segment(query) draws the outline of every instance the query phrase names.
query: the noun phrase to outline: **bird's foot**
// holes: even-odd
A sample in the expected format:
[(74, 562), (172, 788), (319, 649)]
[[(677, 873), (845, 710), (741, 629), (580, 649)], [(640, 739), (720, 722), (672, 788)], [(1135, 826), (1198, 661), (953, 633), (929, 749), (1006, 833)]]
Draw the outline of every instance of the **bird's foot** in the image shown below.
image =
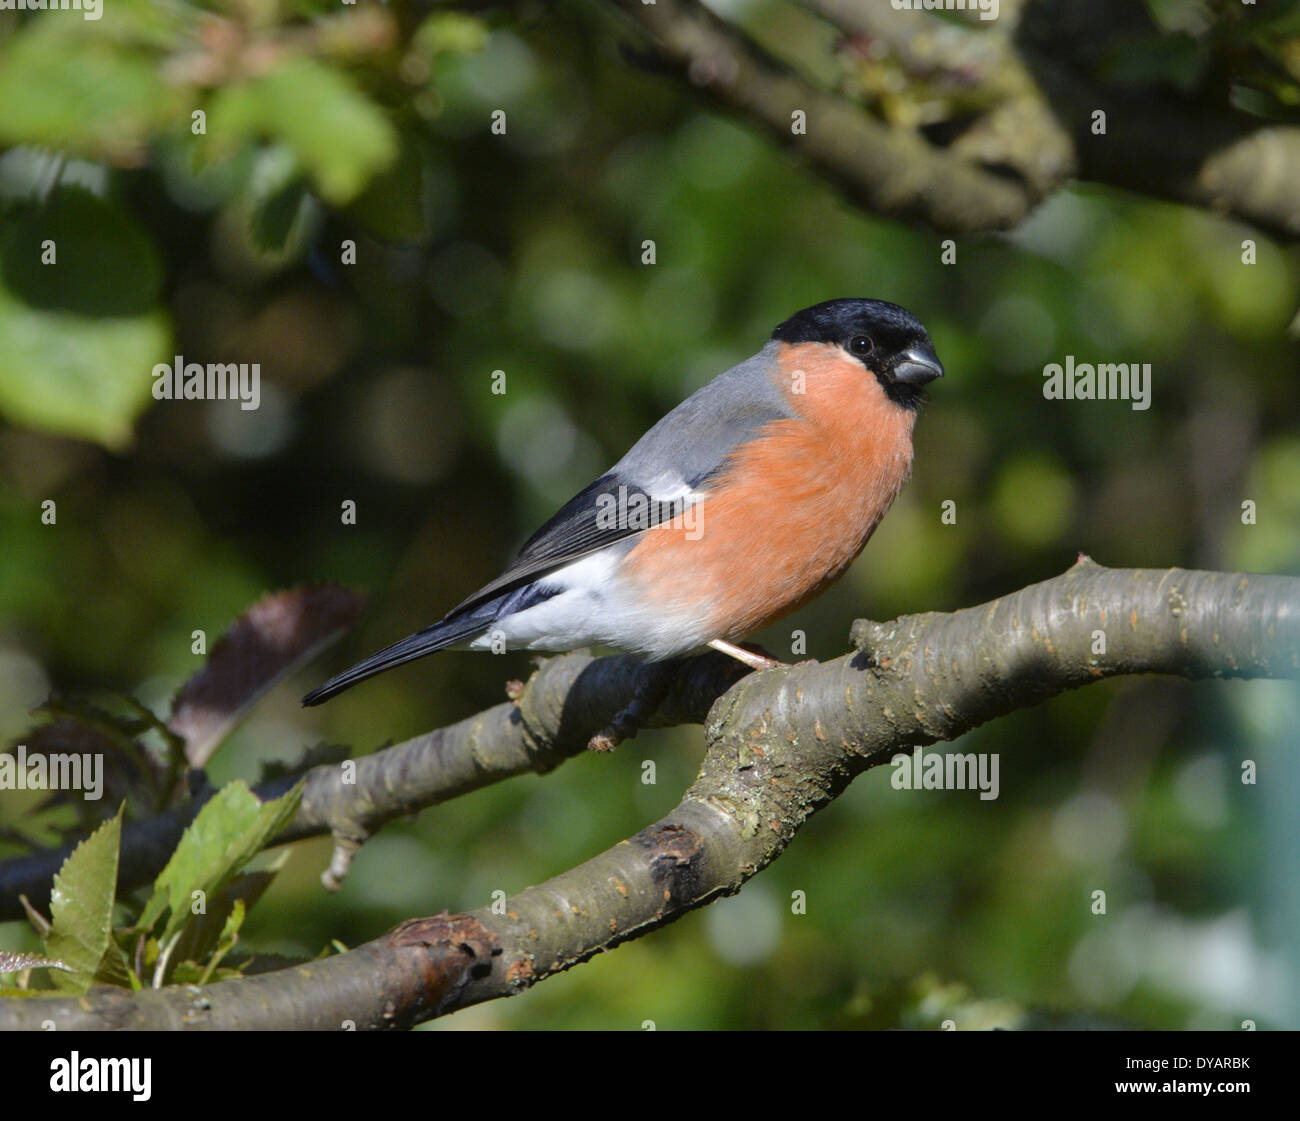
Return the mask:
[(610, 725), (590, 737), (587, 746), (589, 750), (602, 753), (612, 752), (624, 738)]
[[(638, 691), (629, 704), (613, 716), (609, 724), (593, 735), (588, 742), (588, 749), (603, 753), (611, 752), (623, 741), (635, 737), (641, 720), (646, 716), (648, 711), (644, 691)], [(663, 693), (658, 690), (658, 695), (650, 709), (656, 706)]]
[(676, 671), (677, 661), (670, 661), (646, 665), (647, 675), (643, 678), (630, 702), (612, 717), (610, 723), (589, 738), (588, 750), (603, 752), (611, 752), (624, 740), (634, 738), (638, 730), (656, 710), (667, 694)]

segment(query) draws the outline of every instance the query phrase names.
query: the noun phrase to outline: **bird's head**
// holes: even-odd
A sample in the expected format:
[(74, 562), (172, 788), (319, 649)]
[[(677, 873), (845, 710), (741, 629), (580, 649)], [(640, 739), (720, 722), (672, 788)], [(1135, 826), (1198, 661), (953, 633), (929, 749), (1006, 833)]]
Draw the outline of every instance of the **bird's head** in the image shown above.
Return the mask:
[(773, 340), (790, 345), (813, 343), (837, 346), (878, 379), (886, 395), (895, 403), (905, 408), (914, 409), (922, 398), (924, 386), (944, 372), (927, 331), (914, 315), (896, 304), (874, 299), (844, 298), (823, 302), (798, 312), (777, 327), (772, 336)]

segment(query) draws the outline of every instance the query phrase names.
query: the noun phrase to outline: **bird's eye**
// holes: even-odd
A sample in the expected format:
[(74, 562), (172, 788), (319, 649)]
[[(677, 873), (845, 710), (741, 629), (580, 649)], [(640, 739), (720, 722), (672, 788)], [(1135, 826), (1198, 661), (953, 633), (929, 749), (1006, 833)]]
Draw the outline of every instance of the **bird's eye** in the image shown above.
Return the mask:
[(853, 354), (861, 357), (868, 355), (874, 350), (875, 346), (873, 341), (870, 337), (863, 335), (852, 336), (849, 342), (849, 349)]

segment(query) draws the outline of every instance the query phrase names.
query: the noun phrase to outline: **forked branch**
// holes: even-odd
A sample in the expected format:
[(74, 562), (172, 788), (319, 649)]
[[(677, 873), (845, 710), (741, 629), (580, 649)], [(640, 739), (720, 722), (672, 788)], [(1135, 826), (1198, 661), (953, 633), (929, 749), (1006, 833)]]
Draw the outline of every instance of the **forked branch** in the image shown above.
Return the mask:
[[(1300, 578), (1208, 572), (1107, 569), (1083, 558), (1062, 575), (973, 608), (854, 624), (854, 653), (827, 663), (785, 667), (749, 674), (720, 695), (708, 713), (705, 730), (708, 748), (699, 776), (672, 813), (613, 848), (493, 908), (411, 921), (356, 950), (310, 964), (205, 986), (180, 986), (137, 993), (98, 988), (82, 998), (13, 1000), (0, 1005), (0, 1028), (33, 1028), (50, 1019), (59, 1028), (401, 1028), (482, 1001), (509, 995), (740, 888), (745, 881), (776, 858), (813, 813), (833, 800), (857, 774), (915, 746), (953, 739), (990, 719), (1106, 677), (1145, 672), (1189, 677), (1300, 678)], [(704, 684), (686, 668), (683, 683), (695, 696), (666, 699), (654, 722), (696, 718), (717, 677)], [(619, 667), (604, 683), (625, 689), (636, 676), (623, 660), (588, 662), (546, 708), (563, 719), (583, 676), (608, 663)], [(626, 701), (628, 695), (589, 695), (569, 748)], [(455, 742), (464, 767), (476, 756), (473, 741), (459, 724)], [(507, 718), (479, 746), (519, 734)]]

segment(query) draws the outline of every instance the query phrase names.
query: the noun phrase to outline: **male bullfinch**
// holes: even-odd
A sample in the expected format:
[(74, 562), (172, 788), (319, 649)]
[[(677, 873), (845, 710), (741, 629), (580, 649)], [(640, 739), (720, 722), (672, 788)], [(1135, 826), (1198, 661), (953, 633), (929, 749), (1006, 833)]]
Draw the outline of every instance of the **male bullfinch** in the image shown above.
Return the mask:
[(796, 609), (839, 577), (860, 552), (911, 473), (913, 424), (925, 385), (944, 373), (924, 326), (897, 304), (867, 299), (836, 299), (802, 310), (777, 327), (762, 350), (709, 382), (652, 427), (617, 464), (570, 501), (524, 544), (513, 566), (435, 623), (351, 667), (305, 696), (304, 704), (314, 705), (369, 677), (446, 647), (564, 651), (590, 645), (613, 646), (657, 661), (710, 645), (759, 669), (775, 663), (733, 643)]

